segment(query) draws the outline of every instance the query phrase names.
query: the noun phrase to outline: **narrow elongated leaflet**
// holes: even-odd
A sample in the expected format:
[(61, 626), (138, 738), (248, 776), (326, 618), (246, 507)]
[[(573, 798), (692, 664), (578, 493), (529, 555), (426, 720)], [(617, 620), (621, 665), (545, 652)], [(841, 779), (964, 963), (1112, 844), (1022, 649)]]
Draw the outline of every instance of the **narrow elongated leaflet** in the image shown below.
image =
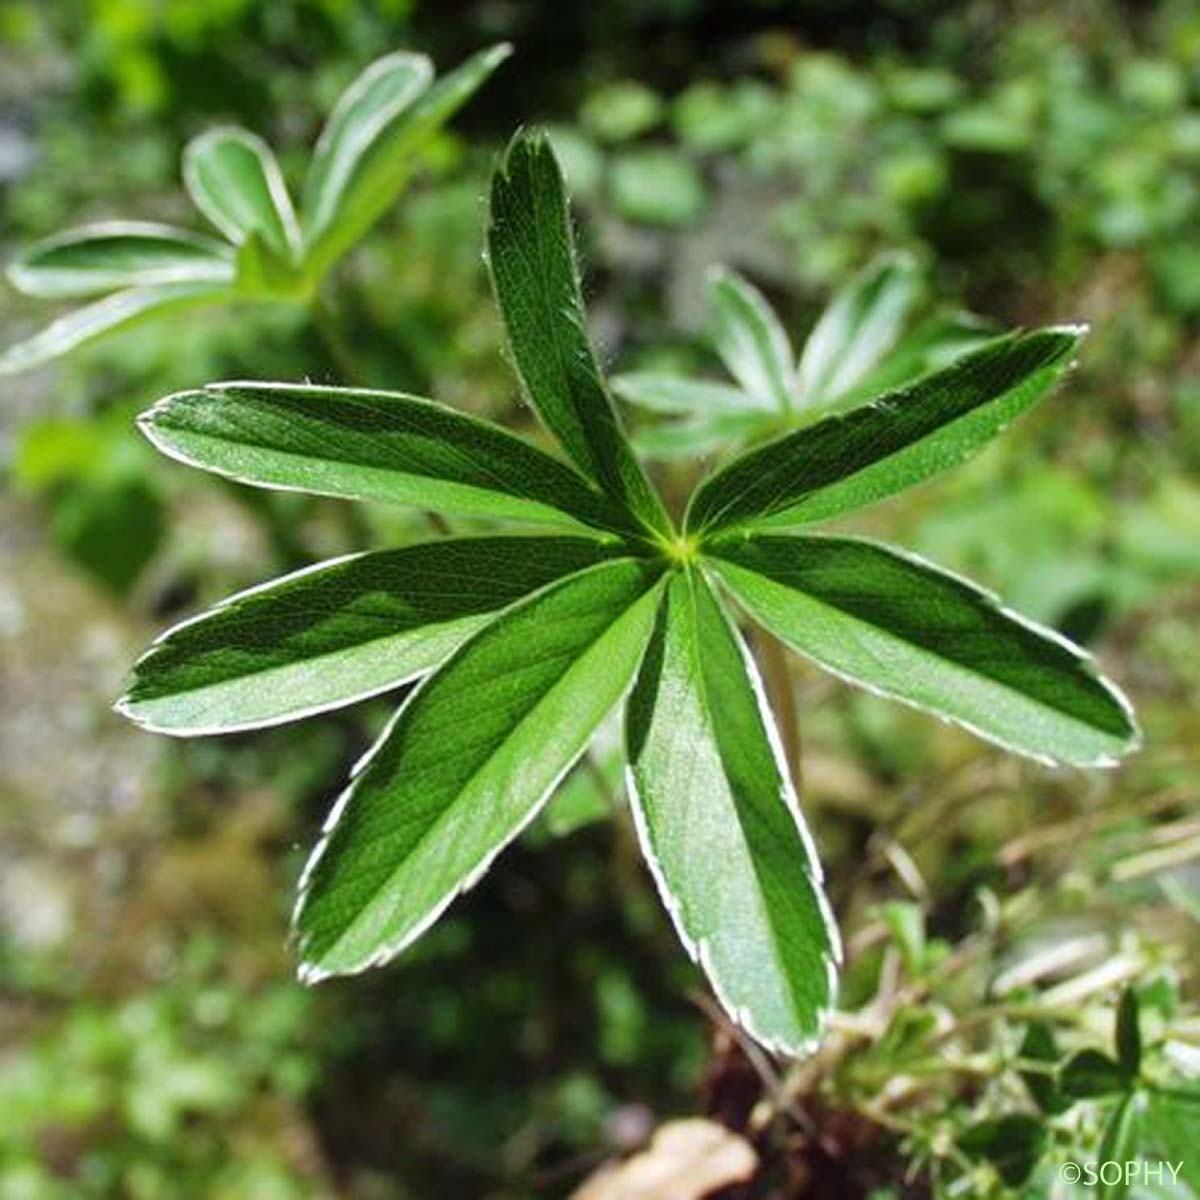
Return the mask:
[(409, 681), (433, 668), (505, 606), (555, 580), (592, 566), (619, 552), (593, 539), (570, 537), (487, 537), (449, 540), (354, 556), (311, 567), (232, 597), (214, 609), (165, 633), (136, 665), (130, 687), (116, 708), (144, 727), (177, 735), (222, 733), (284, 722), (352, 702)]
[(635, 437), (635, 446), (644, 453), (664, 461), (674, 459), (695, 458), (723, 451), (752, 437), (761, 424), (761, 414), (745, 411), (737, 414), (732, 413), (712, 414), (692, 420), (660, 424), (641, 429)]
[(299, 246), (299, 228), (291, 200), (274, 153), (264, 140), (249, 131), (236, 127), (216, 127), (198, 136), (187, 145), (183, 159), (184, 184), (196, 205), (236, 246), (255, 233), (281, 257), (290, 258)]
[(387, 127), (398, 119), (428, 87), (433, 77), (433, 65), (426, 55), (398, 50), (371, 63), (341, 94), (318, 139), (306, 178), (302, 204), (305, 244), (309, 247), (338, 216), (338, 210), (365, 155)]
[(1035, 402), (1067, 368), (1083, 330), (1065, 326), (996, 339), (945, 369), (844, 414), (834, 415), (747, 452), (708, 478), (692, 497), (686, 524), (690, 532), (787, 526), (824, 519), (892, 495), (968, 458)]
[(72, 229), (39, 241), (20, 254), (8, 267), (8, 276), (14, 287), (26, 294), (50, 299), (84, 297), (124, 288), (173, 283), (232, 283), (234, 272), (231, 254), (220, 242), (180, 229), (154, 223), (113, 221)]
[(1003, 610), (993, 596), (926, 563), (865, 541), (849, 538), (756, 536), (716, 542), (709, 548), (714, 569), (749, 613), (782, 641), (836, 673), (882, 693), (933, 712), (1011, 750), (1046, 761), (1090, 765), (1110, 764), (1136, 744), (1137, 734), (1128, 705), (1117, 690), (1098, 676), (1086, 654), (1049, 631), (1040, 629)]
[(666, 413), (690, 415), (713, 414), (760, 414), (763, 406), (752, 396), (738, 388), (656, 372), (632, 372), (613, 377), (611, 384), (618, 397), (648, 410)]
[[(1110, 1113), (1102, 1135), (1097, 1155), (1099, 1170), (1099, 1184), (1095, 1192), (1100, 1200), (1120, 1200), (1129, 1195), (1132, 1177), (1127, 1177), (1125, 1170), (1126, 1164), (1135, 1163), (1140, 1158), (1139, 1149), (1143, 1112), (1145, 1105), (1144, 1097), (1138, 1091), (1131, 1091), (1122, 1096)], [(1114, 1164), (1120, 1168), (1119, 1172), (1113, 1170)]]
[(493, 177), (487, 243), (492, 277), (513, 360), (530, 403), (570, 457), (605, 492), (633, 512), (647, 528), (667, 533), (671, 522), (628, 445), (588, 337), (564, 185), (559, 166), (544, 134), (517, 134)]
[(800, 396), (805, 405), (831, 402), (854, 388), (888, 355), (897, 342), (921, 293), (920, 274), (915, 260), (909, 253), (880, 256), (859, 273), (834, 299), (811, 332), (804, 347), (798, 368)]
[(652, 627), (661, 569), (648, 561), (625, 559), (598, 566), (555, 584), (512, 607), (464, 645), (410, 697), (338, 803), (303, 880), (295, 920), (306, 980), (355, 971), (391, 958), (426, 929), (455, 896), (477, 880), (495, 856), (529, 822), (584, 749), (598, 725), (630, 685)]
[(681, 939), (706, 972), (728, 1012), (763, 1044), (780, 1051), (798, 1052), (815, 1039), (834, 996), (838, 936), (821, 889), (821, 874), (766, 711), (752, 660), (703, 578), (691, 572), (673, 577), (627, 708), (627, 739), (632, 801), (643, 848)]
[(104, 334), (130, 327), (146, 319), (168, 313), (212, 304), (228, 299), (231, 293), (229, 287), (219, 283), (173, 283), (134, 288), (119, 292), (65, 314), (29, 338), (6, 349), (0, 356), (0, 375), (13, 373), (37, 366), (91, 341)]
[(314, 270), (320, 272), (355, 244), (388, 209), (419, 164), (418, 150), (425, 139), (452, 117), (484, 84), (489, 76), (512, 52), (512, 47), (503, 42), (475, 54), (406, 103), (385, 104), (375, 111), (366, 103), (342, 123), (347, 161), (341, 169), (342, 184), (333, 195), (331, 187), (319, 186), (314, 180), (305, 200), (305, 247)]
[(353, 162), (346, 170), (344, 183), (336, 197), (327, 203), (306, 204), (306, 253), (314, 271), (320, 273), (363, 236), (388, 209), (420, 163), (418, 152), (424, 140), (454, 115), (512, 52), (511, 46), (502, 42), (474, 54), (457, 68), (434, 82), (409, 103), (392, 107), (389, 115), (372, 118), (356, 145)]
[(344, 497), (394, 502), (461, 513), (549, 522), (582, 523), (603, 530), (627, 528), (628, 518), (569, 467), (503, 430), (433, 402), (396, 393), (285, 384), (227, 383), (166, 398), (139, 419), (143, 431), (164, 453), (250, 484)]
[(839, 404), (868, 399), (907, 384), (925, 374), (945, 368), (964, 355), (997, 338), (1003, 332), (1000, 325), (966, 311), (944, 310), (929, 315), (899, 340), (891, 352), (854, 385), (837, 397)]
[(712, 314), (714, 343), (726, 366), (750, 396), (776, 409), (788, 410), (796, 399), (796, 382), (790, 343), (774, 312), (761, 293), (740, 275), (722, 268), (714, 268), (709, 272), (708, 293)]

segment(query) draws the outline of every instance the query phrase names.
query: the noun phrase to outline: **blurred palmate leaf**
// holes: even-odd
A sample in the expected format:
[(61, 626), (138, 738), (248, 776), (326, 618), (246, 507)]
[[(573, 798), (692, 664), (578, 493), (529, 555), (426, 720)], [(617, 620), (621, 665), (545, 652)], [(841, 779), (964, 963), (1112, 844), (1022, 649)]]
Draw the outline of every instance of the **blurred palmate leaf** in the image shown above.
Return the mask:
[(102, 296), (106, 298), (66, 313), (40, 331), (0, 353), (0, 375), (33, 368), (108, 333), (185, 308), (223, 304), (245, 299), (312, 304), (329, 269), (383, 216), (419, 164), (422, 142), (467, 101), (511, 51), (502, 43), (479, 53), (436, 82), (431, 62), (423, 55), (401, 52), (384, 57), (366, 68), (339, 99), (318, 141), (305, 183), (302, 214), (298, 217), (272, 149), (259, 136), (238, 127), (219, 127), (197, 136), (183, 151), (183, 182), (194, 204), (226, 240), (218, 241), (181, 229), (141, 222), (106, 222), (59, 233), (29, 247), (8, 266), (12, 286), (31, 296), (63, 300)]
[[(336, 803), (304, 875), (295, 915), (302, 976), (311, 981), (384, 963), (416, 939), (538, 813), (623, 697), (631, 799), (641, 845), (680, 938), (731, 1015), (766, 1046), (789, 1053), (812, 1045), (833, 1002), (840, 950), (819, 867), (755, 665), (735, 625), (727, 594), (787, 644), (849, 679), (962, 724), (1011, 749), (1050, 762), (1110, 764), (1137, 740), (1128, 706), (1074, 646), (1006, 612), (989, 595), (920, 561), (862, 541), (778, 532), (891, 495), (971, 455), (1062, 375), (1080, 332), (1058, 328), (993, 341), (916, 384), (778, 439), (737, 459), (701, 485), (681, 526), (673, 521), (630, 447), (587, 332), (567, 201), (558, 165), (543, 134), (517, 136), (493, 177), (487, 243), (494, 288), (523, 392), (567, 462), (432, 401), (391, 393), (275, 384), (231, 383), (163, 400), (143, 418), (143, 429), (167, 454), (253, 485), (396, 502), (538, 523), (546, 532), (437, 542), (332, 561), (243, 594), (165, 634), (138, 664), (120, 710), (148, 727), (178, 735), (255, 728), (348, 703), (420, 679)], [(742, 383), (783, 395), (794, 372), (769, 313), (737, 280), (722, 279), (726, 348)], [(853, 338), (873, 323), (851, 305), (835, 351), (809, 369), (826, 377), (864, 379), (871, 365)], [(720, 409), (726, 391), (688, 382), (689, 394)], [(737, 391), (739, 412), (760, 402)]]
[(613, 387), (624, 400), (648, 411), (677, 415), (680, 419), (651, 426), (638, 435), (637, 446), (652, 457), (667, 459), (705, 455), (802, 425), (836, 408), (903, 384), (945, 366), (994, 335), (995, 330), (979, 318), (961, 312), (935, 311), (916, 321), (924, 299), (925, 281), (914, 257), (905, 253), (881, 254), (837, 293), (815, 324), (797, 357), (778, 317), (765, 298), (747, 279), (725, 268), (712, 268), (707, 279), (712, 344), (737, 386), (655, 371), (631, 372), (614, 377)]

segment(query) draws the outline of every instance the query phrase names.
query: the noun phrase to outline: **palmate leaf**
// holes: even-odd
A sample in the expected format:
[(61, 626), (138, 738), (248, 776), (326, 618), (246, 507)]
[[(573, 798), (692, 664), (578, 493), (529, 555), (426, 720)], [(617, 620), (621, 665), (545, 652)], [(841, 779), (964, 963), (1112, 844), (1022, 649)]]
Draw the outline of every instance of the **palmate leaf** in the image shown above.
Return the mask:
[(646, 560), (625, 559), (597, 566), (555, 584), (512, 607), (464, 645), (410, 697), (334, 809), (324, 838), (307, 867), (295, 918), (305, 979), (359, 970), (391, 958), (426, 929), (454, 897), (478, 879), (496, 855), (529, 822), (584, 749), (601, 721), (630, 685), (653, 624), (662, 566)]
[(997, 339), (939, 372), (842, 415), (834, 415), (750, 451), (709, 477), (693, 494), (686, 521), (689, 533), (705, 535), (720, 530), (790, 526), (831, 517), (889, 496), (967, 459), (1035, 402), (1067, 368), (1083, 330), (1065, 326)]
[(629, 518), (567, 466), (500, 428), (430, 401), (396, 393), (285, 384), (226, 383), (166, 398), (141, 417), (139, 423), (151, 441), (169, 455), (249, 484), (328, 495), (409, 504), (451, 512), (551, 523), (584, 524), (601, 530), (628, 529)]
[(120, 291), (93, 303), (66, 313), (29, 338), (6, 349), (0, 356), (0, 375), (15, 373), (40, 365), (109, 333), (131, 327), (145, 320), (168, 313), (219, 303), (231, 297), (231, 287), (222, 284), (201, 282), (160, 284)]
[(822, 1018), (833, 1003), (839, 940), (820, 885), (821, 873), (779, 751), (752, 661), (702, 576), (693, 571), (673, 576), (626, 712), (632, 802), (642, 847), (682, 941), (704, 969), (727, 1011), (764, 1045), (796, 1054), (817, 1039)]
[[(1031, 403), (1064, 370), (1079, 333), (1060, 329), (999, 340), (923, 382), (746, 454), (700, 487), (684, 531), (677, 533), (630, 450), (587, 334), (562, 179), (544, 138), (518, 136), (495, 176), (488, 238), (493, 277), (516, 366), (528, 398), (575, 465), (569, 466), (499, 428), (428, 401), (393, 393), (282, 384), (231, 383), (167, 398), (142, 418), (143, 429), (167, 454), (255, 485), (569, 526), (578, 536), (469, 539), (370, 554), (320, 565), (241, 596), (168, 634), (140, 663), (122, 711), (150, 726), (178, 733), (250, 728), (349, 702), (424, 674), (336, 805), (303, 879), (294, 922), (307, 981), (383, 963), (413, 941), (535, 815), (628, 688), (627, 751), (638, 831), (672, 918), (731, 1013), (768, 1046), (793, 1052), (811, 1043), (832, 1000), (838, 944), (809, 842), (752, 663), (709, 580), (715, 576), (774, 635), (842, 675), (963, 724), (1015, 750), (1055, 762), (1110, 763), (1136, 740), (1129, 709), (1074, 647), (1003, 612), (989, 595), (920, 561), (854, 539), (764, 536), (756, 527), (812, 521), (893, 493), (968, 455)], [(733, 437), (766, 410), (725, 411), (717, 398), (693, 432)], [(244, 240), (268, 266), (269, 250), (256, 230)]]
[(233, 282), (234, 270), (230, 252), (222, 243), (178, 228), (147, 222), (110, 221), (69, 230), (39, 241), (20, 254), (8, 267), (8, 276), (14, 287), (26, 294), (49, 299), (86, 297), (120, 289), (176, 283), (228, 284)]
[(714, 343), (727, 368), (750, 396), (781, 411), (789, 409), (796, 400), (796, 382), (790, 343), (773, 310), (759, 291), (740, 275), (723, 268), (714, 268), (709, 272), (708, 293), (712, 315)]
[(387, 210), (417, 166), (416, 152), (426, 138), (447, 121), (512, 53), (511, 46), (503, 42), (475, 54), (450, 73), (432, 83), (432, 66), (424, 56), (400, 51), (369, 66), (343, 94), (320, 137), (306, 183), (303, 206), (305, 256), (317, 275), (364, 235)]
[(661, 501), (641, 469), (625, 437), (588, 336), (564, 184), (558, 163), (544, 134), (518, 134), (493, 176), (487, 240), (491, 273), (512, 356), (529, 402), (572, 460), (611, 497), (629, 509), (650, 531), (667, 532), (671, 526)]
[(496, 611), (547, 584), (610, 558), (617, 550), (592, 539), (572, 537), (487, 537), (455, 539), (360, 555), (316, 565), (232, 597), (214, 609), (165, 633), (136, 665), (129, 689), (116, 708), (143, 727), (180, 736), (230, 732), (280, 723), (350, 703), (410, 681), (434, 668), (465, 640), (489, 622)]
[(1118, 691), (1098, 676), (1085, 654), (1051, 632), (1026, 623), (1000, 607), (993, 596), (922, 561), (862, 540), (832, 537), (756, 536), (716, 542), (710, 548), (714, 569), (749, 613), (783, 642), (836, 673), (876, 691), (933, 712), (1011, 750), (1047, 761), (1091, 765), (1111, 764), (1136, 744), (1137, 735), (1128, 704)]
[(292, 203), (273, 151), (262, 138), (240, 127), (216, 127), (198, 136), (186, 146), (183, 159), (183, 178), (189, 194), (200, 211), (236, 246), (255, 233), (278, 255), (289, 260), (299, 248), (299, 229)]

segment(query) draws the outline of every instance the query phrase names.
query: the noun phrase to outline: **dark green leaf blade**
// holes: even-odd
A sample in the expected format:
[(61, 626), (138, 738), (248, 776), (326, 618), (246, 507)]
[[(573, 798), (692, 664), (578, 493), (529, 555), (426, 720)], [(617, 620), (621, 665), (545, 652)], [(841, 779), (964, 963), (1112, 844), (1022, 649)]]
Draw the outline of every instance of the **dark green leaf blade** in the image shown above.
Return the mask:
[(797, 383), (792, 361), (792, 347), (775, 313), (761, 293), (738, 273), (717, 266), (709, 271), (707, 284), (709, 304), (712, 315), (714, 344), (726, 366), (749, 395), (757, 400), (760, 406), (786, 412), (797, 399)]
[(290, 259), (299, 246), (299, 229), (292, 202), (273, 151), (263, 139), (242, 127), (226, 126), (208, 130), (188, 143), (183, 155), (183, 175), (186, 189), (199, 210), (236, 246), (255, 233), (281, 257)]
[(760, 536), (716, 542), (710, 549), (714, 568), (748, 612), (784, 642), (840, 676), (943, 717), (1009, 749), (1044, 761), (1107, 766), (1136, 746), (1137, 733), (1128, 704), (1114, 686), (1099, 677), (1085, 654), (1058, 636), (1011, 615), (990, 594), (923, 561), (857, 538)]
[(700, 576), (679, 574), (670, 585), (626, 713), (632, 802), (642, 847), (681, 940), (705, 971), (726, 1010), (762, 1044), (780, 1051), (798, 1053), (818, 1036), (823, 1015), (833, 1003), (840, 944), (821, 887), (821, 873), (766, 712), (752, 661), (707, 584)]
[(1064, 1093), (1076, 1099), (1085, 1099), (1120, 1093), (1126, 1089), (1126, 1079), (1118, 1063), (1099, 1051), (1088, 1049), (1076, 1053), (1064, 1064), (1060, 1077), (1060, 1085)]
[(687, 520), (688, 530), (699, 535), (730, 529), (790, 526), (827, 518), (890, 496), (970, 457), (1037, 400), (1067, 368), (1083, 330), (1066, 326), (998, 339), (917, 382), (846, 413), (833, 415), (746, 453), (707, 479), (692, 497)]
[(7, 270), (12, 286), (29, 295), (53, 299), (89, 296), (125, 288), (175, 283), (232, 283), (234, 270), (228, 249), (220, 243), (182, 229), (148, 222), (110, 221), (68, 230), (37, 242), (18, 255)]
[(513, 360), (531, 405), (582, 471), (651, 530), (666, 532), (671, 527), (662, 505), (629, 447), (588, 336), (563, 177), (549, 143), (543, 134), (517, 134), (493, 176), (487, 241), (490, 269)]
[(418, 164), (417, 152), (425, 139), (454, 115), (512, 53), (511, 45), (501, 43), (476, 53), (454, 70), (429, 85), (430, 75), (416, 63), (418, 57), (403, 53), (387, 57), (371, 67), (345, 93), (320, 140), (304, 195), (304, 235), (307, 263), (318, 276), (372, 227), (394, 201)]
[(294, 922), (299, 938), (302, 977), (308, 982), (386, 962), (422, 933), (460, 892), (474, 884), (503, 847), (533, 818), (629, 685), (652, 628), (661, 568), (645, 561), (626, 559), (598, 566), (551, 586), (506, 611), (461, 648), (410, 697), (334, 809), (323, 838), (306, 869)]
[(216, 283), (174, 283), (135, 288), (119, 292), (65, 314), (29, 338), (9, 347), (0, 354), (0, 375), (11, 374), (35, 367), (62, 356), (104, 335), (129, 328), (146, 320), (176, 312), (221, 302), (232, 297), (231, 287)]
[(1127, 986), (1122, 992), (1118, 1005), (1115, 1026), (1115, 1040), (1121, 1069), (1130, 1081), (1136, 1079), (1141, 1068), (1142, 1045), (1138, 994), (1133, 986)]
[(223, 733), (281, 723), (354, 702), (424, 675), (492, 619), (495, 612), (557, 579), (597, 564), (615, 552), (593, 539), (569, 537), (485, 537), (448, 540), (352, 556), (308, 568), (232, 597), (217, 607), (164, 633), (136, 665), (130, 685), (116, 709), (145, 728), (178, 736)]
[(897, 342), (921, 294), (921, 275), (913, 255), (905, 253), (881, 254), (854, 277), (832, 300), (807, 338), (798, 367), (801, 400), (805, 406), (831, 403), (852, 390), (888, 355)]
[(1017, 1187), (1028, 1179), (1043, 1151), (1046, 1139), (1045, 1127), (1038, 1118), (1024, 1114), (1010, 1114), (1005, 1116), (979, 1121), (968, 1127), (959, 1138), (959, 1148), (971, 1158), (991, 1163), (1008, 1187)]
[(1021, 1076), (1031, 1096), (1041, 1111), (1049, 1115), (1056, 1115), (1066, 1110), (1072, 1102), (1060, 1089), (1055, 1067), (1060, 1057), (1055, 1037), (1051, 1027), (1038, 1021), (1029, 1025), (1020, 1048), (1020, 1057), (1034, 1063), (1044, 1063), (1047, 1069), (1022, 1071)]
[(140, 417), (139, 424), (153, 443), (170, 456), (253, 485), (413, 505), (452, 512), (562, 524), (565, 518), (604, 530), (621, 530), (629, 519), (567, 466), (503, 430), (433, 402), (396, 393), (302, 385), (251, 383), (221, 383), (166, 398)]

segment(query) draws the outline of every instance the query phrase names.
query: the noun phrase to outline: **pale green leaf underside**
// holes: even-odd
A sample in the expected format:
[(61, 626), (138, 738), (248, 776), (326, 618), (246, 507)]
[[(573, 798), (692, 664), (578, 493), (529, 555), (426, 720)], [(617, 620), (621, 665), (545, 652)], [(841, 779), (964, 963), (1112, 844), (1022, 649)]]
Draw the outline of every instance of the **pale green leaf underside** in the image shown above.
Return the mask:
[(995, 323), (968, 312), (957, 310), (941, 310), (928, 316), (902, 337), (890, 352), (852, 387), (837, 397), (839, 405), (867, 399), (906, 384), (930, 372), (943, 369), (961, 357), (1001, 335), (1002, 329)]
[(726, 366), (749, 395), (782, 411), (789, 409), (796, 399), (796, 381), (790, 343), (774, 312), (762, 294), (740, 275), (722, 268), (714, 268), (709, 273), (708, 294), (713, 326), (714, 344)]
[(390, 959), (429, 926), (456, 895), (476, 882), (495, 856), (531, 820), (588, 743), (598, 725), (628, 688), (649, 636), (658, 600), (657, 565), (627, 558), (598, 566), (551, 586), (506, 611), (461, 648), (414, 692), (335, 808), (325, 837), (306, 870), (295, 919), (305, 980), (363, 969)]
[(299, 229), (292, 203), (273, 151), (262, 138), (240, 127), (219, 127), (204, 132), (189, 143), (184, 152), (183, 167), (184, 184), (198, 209), (237, 246), (255, 233), (280, 256), (288, 259), (299, 245)]
[(427, 89), (433, 77), (433, 65), (425, 55), (400, 50), (372, 62), (341, 94), (319, 137), (308, 172), (303, 199), (305, 241), (309, 246), (326, 228), (337, 220), (339, 207), (372, 143)]
[(839, 675), (954, 722), (1010, 750), (1045, 761), (1107, 766), (1136, 746), (1137, 734), (1127, 702), (1114, 687), (1099, 677), (1085, 654), (1050, 632), (1027, 623), (1001, 608), (993, 596), (928, 564), (869, 542), (848, 538), (759, 536), (716, 543), (710, 550), (712, 566), (746, 610), (778, 639)]
[(405, 683), (435, 667), (502, 608), (545, 585), (609, 558), (615, 552), (592, 539), (568, 537), (488, 537), (449, 540), (359, 555), (309, 568), (232, 597), (216, 608), (165, 633), (136, 665), (129, 689), (117, 709), (144, 727), (177, 735), (224, 733), (283, 722), (349, 703)]
[(715, 414), (694, 419), (661, 423), (638, 430), (634, 438), (634, 446), (646, 456), (661, 461), (689, 459), (725, 452), (752, 437), (761, 428), (762, 412), (744, 411), (738, 414)]
[(487, 241), (491, 273), (512, 356), (530, 403), (573, 461), (611, 497), (629, 509), (650, 529), (666, 532), (671, 526), (659, 499), (634, 456), (622, 430), (588, 336), (564, 185), (557, 161), (544, 134), (518, 134), (493, 176)]
[(569, 467), (501, 429), (430, 401), (395, 393), (287, 384), (227, 383), (166, 398), (143, 415), (139, 423), (153, 443), (172, 456), (249, 484), (357, 499), (391, 502), (466, 514), (552, 523), (582, 523), (602, 529), (622, 529), (629, 520)]
[(692, 416), (719, 414), (761, 414), (764, 407), (762, 401), (734, 387), (657, 372), (631, 372), (612, 377), (613, 391), (625, 401), (651, 411)]
[(626, 712), (632, 800), (642, 846), (681, 939), (708, 975), (723, 1005), (757, 1040), (776, 1051), (797, 1053), (813, 1042), (834, 999), (839, 940), (820, 885), (821, 874), (769, 722), (751, 659), (703, 578), (678, 573), (670, 585)]
[(846, 413), (834, 415), (747, 452), (708, 478), (693, 495), (686, 523), (690, 532), (789, 526), (828, 518), (891, 495), (969, 458), (1036, 401), (1068, 366), (1082, 331), (1074, 328), (1052, 328), (995, 340), (935, 374)]
[(133, 326), (147, 319), (227, 300), (231, 294), (229, 286), (210, 283), (174, 283), (135, 288), (119, 292), (65, 314), (29, 338), (6, 349), (0, 357), (0, 375), (26, 370), (65, 354), (103, 335)]
[(18, 256), (8, 267), (8, 276), (14, 287), (29, 295), (52, 299), (85, 297), (125, 288), (176, 283), (231, 283), (235, 273), (227, 246), (188, 231), (154, 223), (113, 221), (72, 229), (37, 242)]
[(921, 294), (921, 277), (916, 263), (910, 254), (891, 254), (878, 257), (859, 273), (834, 298), (812, 330), (803, 349), (798, 369), (800, 394), (804, 405), (830, 403), (854, 388), (886, 357), (896, 344)]
[(304, 198), (306, 256), (319, 272), (362, 237), (394, 201), (418, 164), (417, 154), (424, 140), (455, 114), (511, 53), (510, 45), (499, 44), (479, 52), (429, 86), (431, 74), (417, 64), (415, 56), (403, 54), (389, 57), (367, 70), (341, 100), (319, 144)]

